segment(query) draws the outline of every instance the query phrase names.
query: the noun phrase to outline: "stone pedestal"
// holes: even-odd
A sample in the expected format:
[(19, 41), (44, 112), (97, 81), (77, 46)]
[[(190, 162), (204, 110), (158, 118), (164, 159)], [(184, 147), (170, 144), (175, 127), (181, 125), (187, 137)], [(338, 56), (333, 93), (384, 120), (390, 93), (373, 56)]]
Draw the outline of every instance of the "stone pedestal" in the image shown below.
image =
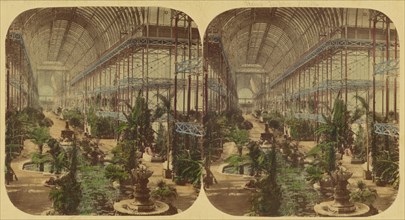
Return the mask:
[(132, 175), (136, 183), (134, 187), (134, 199), (123, 200), (114, 204), (114, 209), (121, 214), (126, 215), (163, 215), (169, 210), (169, 206), (165, 203), (157, 201), (153, 202), (150, 198), (150, 191), (147, 185), (149, 181), (149, 177), (153, 174), (153, 172), (143, 167), (136, 169), (132, 170)]
[(361, 203), (354, 203), (350, 202), (350, 192), (347, 188), (348, 181), (347, 180), (351, 177), (353, 173), (341, 170), (336, 170), (332, 175), (333, 180), (336, 185), (334, 192), (334, 200), (332, 201), (323, 202), (319, 204), (315, 205), (314, 209), (317, 214), (321, 216), (347, 217), (364, 216), (368, 212), (370, 208), (366, 205)]

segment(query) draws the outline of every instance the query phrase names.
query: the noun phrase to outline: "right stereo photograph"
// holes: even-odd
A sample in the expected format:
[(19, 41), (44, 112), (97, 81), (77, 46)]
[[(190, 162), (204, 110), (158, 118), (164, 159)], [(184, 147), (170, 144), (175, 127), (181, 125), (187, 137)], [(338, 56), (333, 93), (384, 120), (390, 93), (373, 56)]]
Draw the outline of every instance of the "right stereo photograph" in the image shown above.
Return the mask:
[(217, 16), (207, 27), (203, 40), (204, 61), (203, 66), (207, 86), (210, 90), (209, 109), (215, 109), (215, 117), (206, 118), (206, 140), (214, 142), (220, 140), (222, 148), (207, 150), (205, 166), (206, 174), (203, 181), (206, 195), (211, 203), (222, 212), (236, 216), (300, 216), (311, 217), (320, 216), (343, 217), (372, 216), (385, 211), (393, 204), (397, 196), (399, 185), (399, 102), (401, 98), (399, 92), (399, 59), (400, 43), (395, 25), (387, 15), (375, 10), (359, 8), (240, 8), (227, 11)]

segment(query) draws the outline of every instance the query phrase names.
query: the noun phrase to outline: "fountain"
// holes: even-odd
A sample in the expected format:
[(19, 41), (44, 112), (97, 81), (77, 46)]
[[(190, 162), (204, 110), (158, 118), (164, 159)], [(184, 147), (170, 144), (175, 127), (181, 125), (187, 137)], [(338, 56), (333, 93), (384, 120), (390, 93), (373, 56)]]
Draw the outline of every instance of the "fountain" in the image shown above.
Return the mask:
[(323, 202), (314, 206), (314, 209), (317, 214), (321, 216), (344, 217), (348, 217), (365, 216), (369, 212), (370, 208), (366, 205), (362, 203), (353, 203), (349, 201), (350, 197), (350, 192), (347, 188), (348, 180), (353, 174), (353, 173), (340, 169), (335, 171), (332, 175), (333, 180), (336, 184), (334, 192), (334, 201), (329, 201)]
[(134, 194), (134, 199), (130, 199), (122, 200), (119, 202), (114, 203), (114, 209), (119, 213), (123, 215), (164, 215), (169, 209), (169, 205), (163, 202), (159, 201), (154, 201), (150, 200), (150, 191), (147, 185), (149, 181), (149, 177), (152, 176), (153, 172), (148, 170), (144, 167), (140, 167), (137, 169), (133, 169), (131, 174), (135, 181), (134, 191), (133, 196)]

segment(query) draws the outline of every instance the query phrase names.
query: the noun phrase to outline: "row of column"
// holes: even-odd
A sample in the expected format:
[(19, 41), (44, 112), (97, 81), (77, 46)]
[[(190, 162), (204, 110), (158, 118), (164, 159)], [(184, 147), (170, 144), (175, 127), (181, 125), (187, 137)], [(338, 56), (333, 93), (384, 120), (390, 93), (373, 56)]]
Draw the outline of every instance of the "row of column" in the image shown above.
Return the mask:
[(6, 39), (6, 52), (7, 56), (6, 61), (6, 99), (6, 108), (9, 109), (20, 110), (26, 107), (34, 105), (38, 103), (38, 93), (36, 85), (34, 81), (33, 73), (23, 44), (21, 36), (17, 39), (10, 38), (12, 37)]

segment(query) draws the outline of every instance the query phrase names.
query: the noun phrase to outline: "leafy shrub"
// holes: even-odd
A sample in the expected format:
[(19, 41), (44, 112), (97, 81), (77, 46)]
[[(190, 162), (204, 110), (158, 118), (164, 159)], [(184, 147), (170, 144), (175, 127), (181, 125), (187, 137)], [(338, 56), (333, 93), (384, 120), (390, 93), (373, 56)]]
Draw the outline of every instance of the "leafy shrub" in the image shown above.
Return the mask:
[(76, 127), (80, 128), (83, 127), (84, 119), (83, 114), (82, 116), (81, 112), (77, 109), (73, 110), (68, 110), (64, 112), (63, 111), (63, 115), (64, 119), (68, 121), (70, 125)]
[(79, 173), (80, 173), (79, 177), (81, 182), (82, 194), (82, 198), (79, 210), (81, 214), (89, 214), (96, 213), (100, 215), (105, 211), (113, 211), (113, 204), (118, 195), (114, 188), (110, 187), (110, 182), (106, 176), (104, 175), (103, 168), (99, 166), (82, 166)]
[(249, 130), (253, 128), (253, 124), (249, 121), (245, 120), (239, 125), (240, 130), (241, 129)]
[(115, 124), (116, 122), (114, 118), (108, 117), (97, 117), (97, 121), (96, 119), (92, 125), (91, 123), (91, 132), (93, 136), (100, 138), (114, 138), (115, 130)]
[(307, 174), (306, 179), (308, 181), (312, 183), (312, 184), (321, 180), (323, 176), (323, 169), (321, 167), (312, 165), (310, 166), (308, 166), (305, 170)]
[(271, 112), (269, 113), (263, 113), (263, 121), (268, 124), (271, 128), (278, 130), (282, 128), (282, 124), (284, 123), (284, 117), (278, 112)]
[(353, 202), (358, 202), (363, 203), (369, 206), (377, 199), (377, 195), (376, 191), (370, 190), (363, 181), (359, 180), (357, 183), (357, 189), (354, 191), (350, 193), (350, 201)]
[(314, 139), (314, 134), (315, 130), (313, 125), (308, 121), (294, 118), (292, 118), (287, 121), (287, 123), (290, 128), (290, 133), (292, 138), (296, 140), (304, 140), (309, 141)]
[(122, 166), (114, 164), (110, 164), (105, 167), (105, 171), (104, 173), (106, 178), (107, 178), (113, 181), (117, 181), (115, 180), (121, 181), (125, 180), (129, 178), (129, 174), (122, 168)]

